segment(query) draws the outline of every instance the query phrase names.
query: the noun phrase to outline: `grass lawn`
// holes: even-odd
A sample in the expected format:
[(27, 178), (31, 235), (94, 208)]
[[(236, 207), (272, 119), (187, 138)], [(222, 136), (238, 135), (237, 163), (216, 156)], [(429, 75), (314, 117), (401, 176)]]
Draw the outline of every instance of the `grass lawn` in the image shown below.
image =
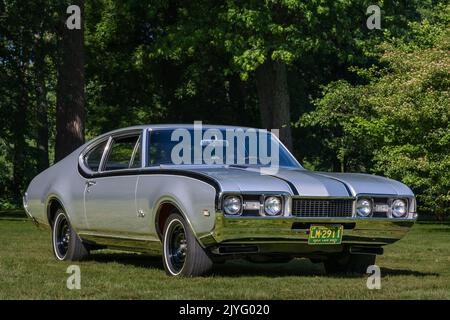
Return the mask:
[(105, 251), (95, 252), (90, 260), (77, 263), (81, 270), (81, 290), (67, 290), (66, 285), (67, 275), (66, 270), (72, 262), (57, 262), (53, 257), (51, 250), (50, 233), (37, 228), (28, 220), (22, 218), (22, 213), (15, 212), (7, 214), (0, 213), (0, 299), (264, 299), (450, 299), (450, 224), (436, 224), (424, 223), (416, 224), (408, 235), (398, 243), (385, 247), (385, 254), (377, 259), (377, 263), (382, 269), (381, 290), (369, 290), (366, 286), (367, 277), (335, 277), (325, 276), (322, 264), (313, 264), (305, 259), (297, 259), (288, 264), (278, 264), (260, 265), (243, 262), (230, 262), (216, 267), (212, 276), (199, 278), (177, 279), (167, 277), (163, 269), (160, 257)]

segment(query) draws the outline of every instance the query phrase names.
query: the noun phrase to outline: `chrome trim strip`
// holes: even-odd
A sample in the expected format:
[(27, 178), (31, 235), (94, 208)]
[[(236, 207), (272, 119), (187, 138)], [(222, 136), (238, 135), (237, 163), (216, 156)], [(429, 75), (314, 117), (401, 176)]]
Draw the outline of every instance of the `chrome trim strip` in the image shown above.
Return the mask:
[(112, 136), (110, 136), (106, 145), (103, 153), (102, 156), (97, 172), (102, 172), (105, 165), (106, 158), (109, 154), (113, 141), (113, 140)]
[(141, 168), (143, 168), (147, 167), (148, 163), (148, 155), (149, 145), (148, 145), (150, 140), (149, 137), (151, 130), (152, 129), (147, 128), (143, 130), (142, 137), (143, 137), (142, 142), (142, 156), (141, 160), (142, 164)]
[(338, 199), (347, 200), (354, 200), (357, 198), (353, 196), (341, 197), (343, 196), (292, 196), (292, 199), (301, 199), (320, 200), (340, 200)]
[[(131, 168), (132, 164), (133, 165), (136, 158), (137, 151), (142, 144), (142, 132), (141, 135), (139, 135), (138, 139), (133, 149), (131, 158), (128, 165), (128, 168)], [(141, 163), (140, 168), (142, 168), (142, 146), (141, 149), (141, 154), (138, 155), (138, 156), (140, 159)]]

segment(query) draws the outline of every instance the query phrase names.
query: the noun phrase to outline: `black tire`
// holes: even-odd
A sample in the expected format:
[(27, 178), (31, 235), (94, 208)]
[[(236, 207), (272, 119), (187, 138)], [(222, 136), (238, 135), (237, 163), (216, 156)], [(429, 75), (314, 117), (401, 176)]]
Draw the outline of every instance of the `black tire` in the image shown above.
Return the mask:
[(347, 254), (342, 255), (329, 257), (324, 263), (325, 269), (327, 274), (357, 274), (361, 275), (366, 273), (367, 269), (370, 265), (374, 265), (376, 261), (376, 255), (362, 254)]
[(88, 256), (89, 252), (83, 244), (81, 240), (74, 230), (71, 226), (68, 218), (66, 214), (63, 209), (58, 209), (55, 215), (54, 222), (52, 226), (52, 244), (53, 252), (57, 260), (63, 261), (66, 260), (71, 260), (76, 261), (84, 259)]
[(163, 239), (163, 263), (167, 274), (171, 276), (200, 276), (205, 274), (211, 269), (213, 262), (198, 242), (186, 221), (179, 213), (173, 213), (168, 218), (164, 226)]

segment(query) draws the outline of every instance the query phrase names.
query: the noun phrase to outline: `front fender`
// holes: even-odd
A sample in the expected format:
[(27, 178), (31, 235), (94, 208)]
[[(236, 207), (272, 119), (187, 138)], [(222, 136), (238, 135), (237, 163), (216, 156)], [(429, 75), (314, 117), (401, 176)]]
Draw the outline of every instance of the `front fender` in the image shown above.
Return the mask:
[[(140, 175), (138, 181), (136, 191), (136, 201), (137, 209), (149, 213), (139, 227), (138, 233), (149, 235), (157, 239), (156, 217), (161, 204), (165, 202), (170, 202), (179, 209), (186, 219), (197, 239), (213, 231), (215, 220), (215, 211), (216, 189), (208, 183), (191, 177), (166, 174), (153, 174), (151, 175)], [(206, 210), (210, 212), (209, 217), (202, 214)]]

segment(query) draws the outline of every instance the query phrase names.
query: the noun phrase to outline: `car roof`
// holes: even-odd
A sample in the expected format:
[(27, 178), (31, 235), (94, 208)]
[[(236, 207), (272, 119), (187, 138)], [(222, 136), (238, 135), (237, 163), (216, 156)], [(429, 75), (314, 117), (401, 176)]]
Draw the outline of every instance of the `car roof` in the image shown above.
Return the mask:
[[(177, 128), (193, 129), (197, 124), (148, 124), (150, 125), (141, 125), (124, 128), (122, 128), (123, 130), (136, 129), (142, 129), (149, 128), (162, 129), (160, 128), (169, 129), (179, 129)], [(204, 124), (198, 124), (199, 125), (203, 128), (209, 129), (212, 128), (216, 129), (227, 128), (236, 128), (251, 129), (249, 128), (251, 127), (236, 126), (224, 125)], [(252, 129), (256, 129), (258, 128), (250, 128)]]
[[(117, 134), (123, 132), (131, 131), (135, 130), (152, 129), (194, 129), (194, 124), (149, 124), (145, 125), (141, 125), (131, 126), (113, 130), (102, 134), (95, 137), (89, 140), (86, 144), (89, 144), (100, 139), (113, 134)], [(202, 129), (247, 129), (262, 130), (257, 128), (238, 126), (223, 125), (201, 124)]]
[[(109, 134), (118, 133), (124, 131), (148, 129), (194, 129), (195, 124), (149, 124), (147, 125), (139, 125), (121, 128), (106, 133), (104, 134)], [(205, 124), (201, 124), (202, 129), (239, 129), (237, 128), (246, 129), (250, 129), (261, 130), (258, 128), (247, 127), (241, 126), (219, 125)]]

